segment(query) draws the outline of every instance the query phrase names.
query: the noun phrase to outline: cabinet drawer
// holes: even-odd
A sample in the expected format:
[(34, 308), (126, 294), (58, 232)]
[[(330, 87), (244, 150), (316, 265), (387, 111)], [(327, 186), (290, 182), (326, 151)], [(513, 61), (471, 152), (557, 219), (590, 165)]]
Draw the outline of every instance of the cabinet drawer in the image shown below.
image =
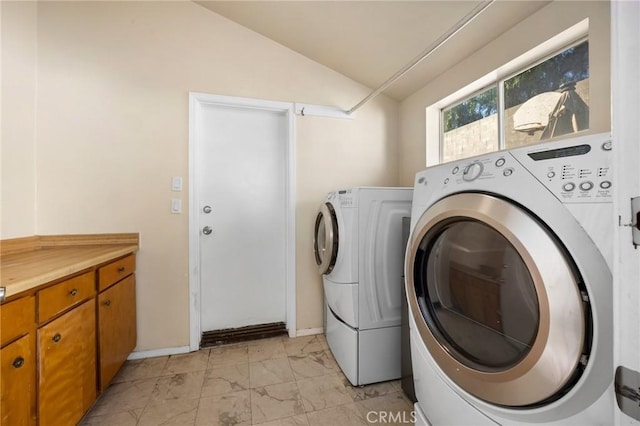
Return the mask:
[(102, 267), (98, 271), (98, 288), (100, 292), (129, 275), (135, 271), (135, 255), (132, 254), (127, 256)]
[(43, 323), (59, 313), (91, 297), (95, 294), (95, 285), (93, 270), (86, 273), (59, 283), (38, 292), (38, 315), (39, 323)]
[(35, 327), (35, 298), (31, 295), (0, 306), (0, 326), (1, 346), (17, 338), (26, 334)]

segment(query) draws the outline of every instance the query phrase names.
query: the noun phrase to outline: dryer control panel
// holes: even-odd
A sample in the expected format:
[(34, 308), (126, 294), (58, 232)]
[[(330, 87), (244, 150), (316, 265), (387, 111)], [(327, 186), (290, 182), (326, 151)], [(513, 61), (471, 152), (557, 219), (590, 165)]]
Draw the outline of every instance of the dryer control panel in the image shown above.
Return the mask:
[(608, 134), (599, 134), (580, 138), (579, 144), (574, 140), (556, 142), (551, 145), (543, 146), (522, 148), (510, 151), (511, 155), (563, 203), (603, 203), (612, 202), (613, 190), (613, 176), (611, 168), (612, 160), (612, 142)]
[(521, 173), (528, 174), (541, 184), (561, 202), (567, 204), (602, 203), (612, 203), (613, 195), (612, 151), (613, 145), (609, 133), (603, 133), (527, 146), (510, 150), (495, 152), (428, 168), (416, 174), (413, 204), (420, 205), (427, 202), (433, 192), (448, 194), (452, 192), (474, 190), (478, 191), (495, 189), (498, 193), (504, 191), (506, 185), (519, 189), (518, 185), (523, 184)]

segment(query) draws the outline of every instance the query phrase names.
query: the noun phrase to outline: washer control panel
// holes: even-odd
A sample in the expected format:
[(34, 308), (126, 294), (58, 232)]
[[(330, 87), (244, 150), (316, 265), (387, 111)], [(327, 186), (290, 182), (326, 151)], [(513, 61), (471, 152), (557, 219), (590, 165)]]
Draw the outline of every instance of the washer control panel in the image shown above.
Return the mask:
[(356, 194), (354, 194), (354, 189), (345, 189), (336, 191), (337, 196), (339, 203), (341, 207), (354, 207), (356, 203)]

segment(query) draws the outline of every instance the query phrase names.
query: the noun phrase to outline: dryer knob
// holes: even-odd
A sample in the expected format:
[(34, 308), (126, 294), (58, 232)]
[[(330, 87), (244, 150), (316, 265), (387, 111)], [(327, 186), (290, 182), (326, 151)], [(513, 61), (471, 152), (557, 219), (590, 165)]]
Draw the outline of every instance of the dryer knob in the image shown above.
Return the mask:
[(463, 180), (468, 182), (473, 181), (479, 177), (482, 173), (484, 168), (482, 163), (478, 162), (474, 162), (465, 167), (463, 174)]

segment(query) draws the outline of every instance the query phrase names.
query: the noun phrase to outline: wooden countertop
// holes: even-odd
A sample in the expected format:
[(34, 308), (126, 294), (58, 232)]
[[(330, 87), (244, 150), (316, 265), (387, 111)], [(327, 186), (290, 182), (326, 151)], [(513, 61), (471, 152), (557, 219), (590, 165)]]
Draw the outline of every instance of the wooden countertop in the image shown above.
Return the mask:
[(139, 246), (139, 239), (138, 234), (104, 234), (105, 235), (67, 236), (41, 236), (2, 241), (2, 253), (0, 257), (0, 287), (5, 287), (5, 299), (36, 288), (47, 283), (112, 260), (138, 250)]

